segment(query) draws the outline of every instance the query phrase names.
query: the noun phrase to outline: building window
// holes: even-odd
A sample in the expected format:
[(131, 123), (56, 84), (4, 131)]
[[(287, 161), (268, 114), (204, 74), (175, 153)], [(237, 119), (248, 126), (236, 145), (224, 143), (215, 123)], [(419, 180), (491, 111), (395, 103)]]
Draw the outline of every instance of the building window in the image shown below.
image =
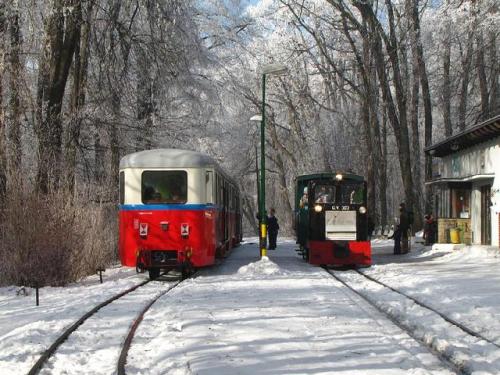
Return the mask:
[(464, 219), (470, 218), (470, 201), (471, 189), (465, 188), (453, 188), (451, 191), (451, 217), (454, 218), (466, 218)]

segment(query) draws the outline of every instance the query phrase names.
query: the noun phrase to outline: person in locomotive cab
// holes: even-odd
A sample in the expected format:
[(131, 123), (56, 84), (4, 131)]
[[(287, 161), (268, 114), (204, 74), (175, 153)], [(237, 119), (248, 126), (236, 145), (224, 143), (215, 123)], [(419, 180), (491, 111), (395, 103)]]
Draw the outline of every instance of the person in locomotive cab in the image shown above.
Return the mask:
[(303, 194), (300, 200), (300, 204), (299, 202), (300, 208), (307, 208), (308, 204), (308, 190), (307, 185), (305, 188), (304, 186)]
[(331, 202), (331, 198), (330, 195), (325, 186), (321, 186), (319, 191), (317, 192), (316, 193), (316, 197), (315, 202), (318, 203), (329, 203)]
[(269, 249), (272, 250), (276, 249), (276, 244), (279, 227), (278, 221), (275, 215), (275, 210), (276, 209), (272, 208), (270, 210), (270, 214), (267, 218), (267, 228), (269, 239)]

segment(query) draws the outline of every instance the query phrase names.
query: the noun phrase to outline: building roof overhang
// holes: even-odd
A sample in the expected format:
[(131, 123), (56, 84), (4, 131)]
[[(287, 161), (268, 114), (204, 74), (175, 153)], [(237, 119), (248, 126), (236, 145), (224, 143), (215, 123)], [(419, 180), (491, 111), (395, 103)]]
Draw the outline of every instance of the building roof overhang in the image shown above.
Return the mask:
[(426, 185), (437, 184), (459, 182), (471, 182), (481, 180), (487, 180), (494, 179), (496, 175), (492, 174), (481, 174), (479, 175), (475, 175), (463, 177), (443, 178), (438, 178), (430, 181), (426, 181), (425, 183)]
[(464, 149), (489, 140), (496, 137), (500, 136), (500, 115), (497, 115), (483, 122), (450, 137), (440, 142), (425, 148), (424, 151), (431, 156), (439, 157), (443, 157)]

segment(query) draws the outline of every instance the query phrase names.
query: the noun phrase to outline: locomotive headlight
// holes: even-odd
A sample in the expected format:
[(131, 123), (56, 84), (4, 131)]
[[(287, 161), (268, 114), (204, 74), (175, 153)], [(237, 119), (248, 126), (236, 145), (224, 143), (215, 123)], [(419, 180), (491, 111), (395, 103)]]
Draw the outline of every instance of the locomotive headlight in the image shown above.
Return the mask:
[(323, 208), (321, 205), (315, 205), (314, 208), (315, 212), (319, 213), (320, 212), (324, 209)]
[(366, 208), (363, 206), (362, 205), (359, 209), (359, 213), (364, 214), (367, 212)]
[(335, 178), (337, 181), (341, 181), (343, 179), (343, 175), (339, 173), (340, 174), (336, 174)]

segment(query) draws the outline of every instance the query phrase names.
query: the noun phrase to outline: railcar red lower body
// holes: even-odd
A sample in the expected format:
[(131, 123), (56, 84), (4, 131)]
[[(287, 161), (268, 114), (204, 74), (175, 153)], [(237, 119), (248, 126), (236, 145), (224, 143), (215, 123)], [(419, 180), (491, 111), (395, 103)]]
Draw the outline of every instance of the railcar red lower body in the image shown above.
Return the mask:
[(327, 240), (323, 241), (308, 241), (309, 257), (309, 263), (316, 265), (371, 265), (371, 245), (369, 241), (336, 241)]
[(214, 208), (198, 207), (194, 209), (178, 209), (173, 208), (165, 209), (151, 209), (136, 206), (132, 208), (121, 209), (119, 215), (119, 252), (122, 265), (132, 267), (139, 266), (146, 269), (155, 268), (167, 269), (187, 265), (197, 268), (214, 264), (216, 256), (225, 255), (239, 240), (234, 240), (236, 233), (228, 227), (227, 232), (223, 229), (238, 218), (236, 214), (226, 214), (225, 222), (221, 211)]

